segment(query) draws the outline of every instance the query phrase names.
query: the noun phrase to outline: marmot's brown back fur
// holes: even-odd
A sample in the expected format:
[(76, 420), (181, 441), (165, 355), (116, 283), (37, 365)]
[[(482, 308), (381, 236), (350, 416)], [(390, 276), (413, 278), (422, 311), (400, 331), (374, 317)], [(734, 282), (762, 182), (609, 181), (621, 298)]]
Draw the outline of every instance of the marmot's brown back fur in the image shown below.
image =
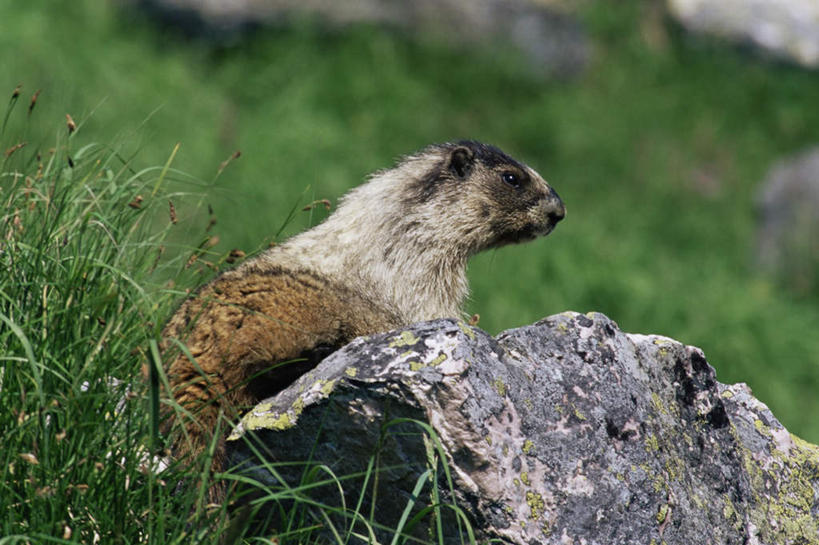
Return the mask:
[[(165, 327), (163, 349), (171, 360), (167, 370), (174, 397), (186, 414), (173, 442), (175, 457), (199, 456), (218, 432), (213, 470), (225, 469), (224, 426), (219, 421), (222, 415), (232, 421), (262, 398), (281, 390), (331, 352), (359, 336), (400, 327), (417, 321), (462, 315), (461, 303), (467, 295), (466, 266), (469, 257), (485, 249), (526, 241), (549, 233), (565, 214), (564, 205), (554, 191), (535, 171), (493, 147), (472, 141), (431, 146), (402, 160), (395, 168), (374, 174), (368, 182), (350, 191), (333, 214), (319, 225), (217, 277), (186, 300)], [(220, 499), (221, 489), (211, 488), (211, 499)], [(188, 349), (180, 350), (174, 338)]]

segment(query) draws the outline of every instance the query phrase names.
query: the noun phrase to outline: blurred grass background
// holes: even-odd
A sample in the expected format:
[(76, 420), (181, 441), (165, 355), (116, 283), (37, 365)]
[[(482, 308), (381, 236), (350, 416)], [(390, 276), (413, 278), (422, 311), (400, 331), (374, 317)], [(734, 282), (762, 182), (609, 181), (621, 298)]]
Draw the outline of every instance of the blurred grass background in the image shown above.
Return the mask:
[[(475, 258), (469, 271), (474, 294), (468, 311), (481, 314), (480, 325), (493, 333), (569, 309), (604, 312), (629, 332), (663, 334), (703, 348), (722, 382), (746, 381), (792, 432), (819, 443), (819, 298), (790, 292), (751, 271), (755, 190), (773, 160), (819, 142), (819, 74), (764, 61), (730, 46), (690, 37), (656, 17), (655, 2), (588, 0), (579, 10), (594, 44), (593, 62), (582, 76), (570, 82), (544, 79), (502, 46), (456, 50), (431, 40), (410, 40), (380, 29), (357, 27), (329, 34), (307, 23), (291, 29), (258, 32), (246, 39), (217, 47), (181, 36), (105, 1), (56, 2), (11, 0), (0, 4), (0, 94), (22, 85), (23, 98), (42, 90), (27, 127), (29, 145), (52, 142), (55, 122), (70, 113), (88, 137), (101, 142), (119, 140), (146, 165), (164, 164), (178, 141), (181, 145), (173, 166), (199, 179), (213, 180), (220, 164), (236, 150), (243, 152), (208, 190), (221, 248), (254, 251), (269, 242), (294, 207), (323, 197), (334, 200), (372, 171), (392, 165), (394, 158), (432, 143), (469, 137), (493, 143), (538, 169), (566, 201), (569, 216), (547, 240), (492, 252)], [(283, 233), (290, 235), (323, 219), (323, 211), (299, 212)], [(179, 206), (185, 219), (206, 213)]]

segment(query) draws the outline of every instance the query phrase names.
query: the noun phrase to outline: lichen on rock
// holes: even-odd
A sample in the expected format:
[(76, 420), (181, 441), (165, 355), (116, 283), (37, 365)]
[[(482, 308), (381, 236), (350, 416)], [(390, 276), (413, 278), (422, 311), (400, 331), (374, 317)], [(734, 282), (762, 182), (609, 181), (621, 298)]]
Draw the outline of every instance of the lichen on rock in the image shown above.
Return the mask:
[[(327, 358), (313, 372), (250, 413), (255, 423), (254, 437), (264, 445), (268, 461), (325, 463), (336, 475), (362, 474), (376, 449), (385, 471), (379, 473), (378, 520), (388, 527), (399, 519), (417, 481), (430, 464), (428, 434), (411, 421), (427, 422), (443, 449), (454, 487), (443, 489), (443, 500), (456, 503), (467, 514), (479, 538), (530, 545), (552, 543), (700, 543), (705, 535), (715, 543), (784, 544), (819, 543), (819, 448), (790, 435), (744, 385), (720, 385), (701, 350), (661, 336), (624, 334), (613, 321), (600, 314), (563, 313), (494, 337), (457, 321), (445, 320), (417, 324), (405, 330), (359, 339)], [(233, 461), (250, 463), (254, 455), (243, 441), (232, 441)], [(459, 539), (458, 523), (442, 514), (441, 527), (446, 540)], [(292, 412), (297, 400), (300, 408), (295, 425), (276, 428), (277, 418)], [(349, 480), (347, 493), (358, 499), (358, 491)], [(319, 382), (332, 385), (332, 391), (313, 386)], [(288, 477), (299, 480), (303, 467)], [(265, 425), (262, 413), (274, 416)], [(394, 341), (413, 338), (412, 344)]]

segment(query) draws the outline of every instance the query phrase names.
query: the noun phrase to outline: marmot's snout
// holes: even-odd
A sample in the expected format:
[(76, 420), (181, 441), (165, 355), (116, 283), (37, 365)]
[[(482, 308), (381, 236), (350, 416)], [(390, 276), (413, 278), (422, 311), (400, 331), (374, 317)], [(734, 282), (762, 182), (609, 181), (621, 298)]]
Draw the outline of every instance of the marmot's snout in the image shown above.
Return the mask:
[(565, 218), (566, 212), (565, 206), (562, 200), (553, 188), (549, 187), (549, 194), (546, 200), (546, 215), (551, 225), (554, 226), (560, 221)]
[(553, 231), (558, 223), (565, 218), (566, 212), (566, 208), (562, 200), (553, 188), (547, 182), (540, 180), (545, 187), (545, 195), (541, 199), (536, 208), (533, 212), (538, 216), (535, 222), (538, 226), (535, 231), (536, 236), (543, 236), (547, 235)]

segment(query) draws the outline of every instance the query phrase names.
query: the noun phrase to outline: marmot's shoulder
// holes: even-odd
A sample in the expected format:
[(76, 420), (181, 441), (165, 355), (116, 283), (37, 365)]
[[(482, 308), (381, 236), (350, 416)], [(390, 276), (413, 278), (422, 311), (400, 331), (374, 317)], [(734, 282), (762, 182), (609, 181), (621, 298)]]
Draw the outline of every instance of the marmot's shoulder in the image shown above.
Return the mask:
[[(261, 262), (226, 271), (199, 288), (185, 300), (167, 323), (163, 335), (169, 338), (184, 338), (188, 344), (195, 344), (195, 331), (202, 328), (206, 322), (212, 322), (210, 328), (226, 327), (231, 331), (233, 320), (242, 320), (241, 328), (251, 323), (274, 322), (273, 327), (293, 327), (304, 321), (322, 322), (316, 315), (320, 314), (350, 321), (361, 320), (361, 328), (351, 327), (352, 333), (359, 335), (368, 330), (388, 329), (400, 325), (397, 316), (381, 306), (358, 287), (345, 285), (314, 270), (302, 267), (286, 266)], [(260, 315), (260, 320), (248, 320), (248, 315)], [(260, 327), (272, 327), (267, 324)]]

